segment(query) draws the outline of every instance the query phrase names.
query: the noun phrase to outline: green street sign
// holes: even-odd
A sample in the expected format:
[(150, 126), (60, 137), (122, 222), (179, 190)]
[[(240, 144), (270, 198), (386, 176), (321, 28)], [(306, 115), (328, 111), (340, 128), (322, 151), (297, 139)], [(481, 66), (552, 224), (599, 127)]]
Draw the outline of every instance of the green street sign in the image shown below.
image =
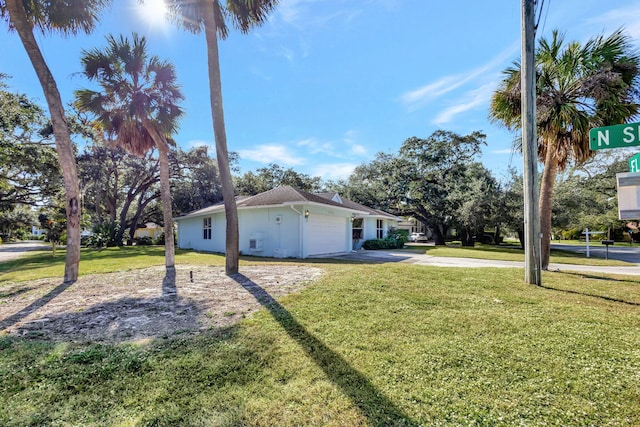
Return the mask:
[(640, 172), (640, 153), (638, 153), (630, 158), (628, 162), (629, 166), (629, 171), (632, 172)]
[(595, 150), (613, 148), (618, 148), (634, 146), (640, 146), (640, 123), (631, 123), (627, 124), (617, 125), (591, 129), (589, 133), (590, 141), (590, 149)]

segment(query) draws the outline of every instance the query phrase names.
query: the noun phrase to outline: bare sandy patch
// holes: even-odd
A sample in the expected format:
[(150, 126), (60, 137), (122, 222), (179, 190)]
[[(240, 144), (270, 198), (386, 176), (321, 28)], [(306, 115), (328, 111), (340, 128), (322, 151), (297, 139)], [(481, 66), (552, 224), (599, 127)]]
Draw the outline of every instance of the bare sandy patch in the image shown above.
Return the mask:
[(222, 267), (191, 266), (176, 266), (175, 281), (166, 279), (164, 266), (124, 272), (83, 276), (71, 285), (60, 284), (59, 279), (43, 279), (35, 281), (11, 283), (0, 288), (0, 334), (55, 341), (104, 342), (137, 341), (230, 326), (259, 308), (265, 301), (263, 296), (277, 298), (303, 288), (321, 276), (322, 269), (314, 267), (289, 265), (243, 266), (240, 275), (233, 278), (226, 276)]

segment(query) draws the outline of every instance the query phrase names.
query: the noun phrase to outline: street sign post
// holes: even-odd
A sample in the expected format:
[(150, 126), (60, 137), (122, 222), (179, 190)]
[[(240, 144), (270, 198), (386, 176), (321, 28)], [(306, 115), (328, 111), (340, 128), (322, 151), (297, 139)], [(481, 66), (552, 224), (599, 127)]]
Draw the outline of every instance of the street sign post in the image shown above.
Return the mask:
[(619, 148), (635, 146), (640, 146), (640, 123), (631, 123), (627, 124), (623, 124), (591, 129), (589, 133), (590, 141), (590, 149), (594, 150), (614, 148)]
[(636, 172), (640, 172), (640, 153), (638, 153), (630, 158), (628, 162), (629, 168), (629, 172), (636, 173)]

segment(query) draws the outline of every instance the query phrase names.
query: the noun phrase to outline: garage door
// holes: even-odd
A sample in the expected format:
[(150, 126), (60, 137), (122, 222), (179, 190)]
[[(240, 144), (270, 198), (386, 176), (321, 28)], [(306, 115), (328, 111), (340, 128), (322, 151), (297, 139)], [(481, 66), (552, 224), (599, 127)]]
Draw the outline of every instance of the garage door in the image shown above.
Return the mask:
[(315, 255), (344, 252), (348, 249), (345, 248), (347, 235), (346, 218), (316, 214), (312, 213), (309, 217), (308, 222), (308, 236), (307, 241), (308, 255)]

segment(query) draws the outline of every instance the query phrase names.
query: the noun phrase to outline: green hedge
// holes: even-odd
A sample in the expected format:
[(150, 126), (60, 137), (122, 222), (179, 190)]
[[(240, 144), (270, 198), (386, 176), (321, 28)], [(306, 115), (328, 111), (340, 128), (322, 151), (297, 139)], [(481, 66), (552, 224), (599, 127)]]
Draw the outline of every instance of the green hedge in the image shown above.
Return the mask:
[(390, 238), (389, 237), (382, 239), (376, 239), (368, 240), (363, 243), (363, 248), (368, 250), (385, 249), (398, 249), (403, 247), (404, 245), (403, 239)]

